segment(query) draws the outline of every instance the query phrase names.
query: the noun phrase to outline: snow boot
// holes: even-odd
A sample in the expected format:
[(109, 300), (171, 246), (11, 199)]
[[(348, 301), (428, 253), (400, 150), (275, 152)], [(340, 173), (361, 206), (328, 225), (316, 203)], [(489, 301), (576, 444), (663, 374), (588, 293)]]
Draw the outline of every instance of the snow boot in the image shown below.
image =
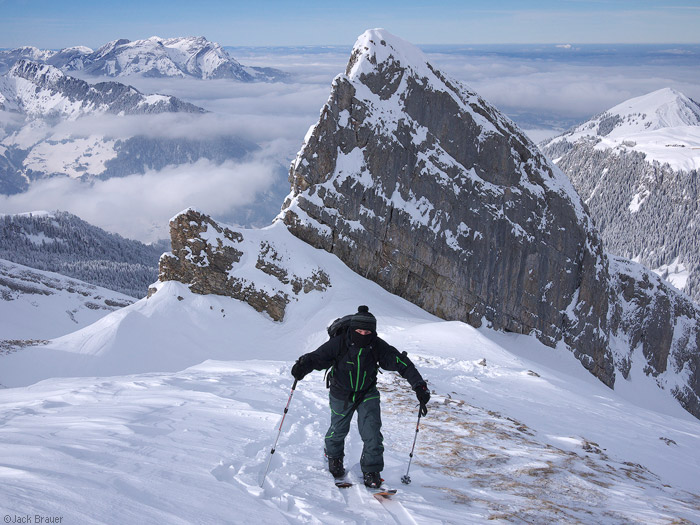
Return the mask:
[(328, 457), (328, 467), (330, 472), (334, 478), (340, 478), (344, 476), (345, 472), (343, 464), (343, 457), (337, 458)]
[(383, 481), (381, 477), (379, 472), (364, 472), (364, 483), (367, 487), (372, 488), (377, 488), (381, 487), (382, 481)]

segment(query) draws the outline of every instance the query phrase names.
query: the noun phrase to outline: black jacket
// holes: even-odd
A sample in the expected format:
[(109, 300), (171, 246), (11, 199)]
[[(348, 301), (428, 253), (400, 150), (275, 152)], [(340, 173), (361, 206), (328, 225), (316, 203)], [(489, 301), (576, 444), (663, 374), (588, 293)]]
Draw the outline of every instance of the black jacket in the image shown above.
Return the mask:
[(388, 371), (396, 371), (409, 382), (412, 388), (424, 381), (414, 365), (407, 356), (406, 351), (402, 353), (379, 337), (375, 337), (370, 346), (366, 348), (357, 347), (346, 332), (331, 339), (314, 351), (300, 357), (298, 361), (305, 373), (315, 370), (322, 370), (334, 367), (329, 371), (330, 377), (330, 392), (333, 397), (348, 400), (353, 403), (362, 399), (367, 392), (375, 387), (379, 367)]

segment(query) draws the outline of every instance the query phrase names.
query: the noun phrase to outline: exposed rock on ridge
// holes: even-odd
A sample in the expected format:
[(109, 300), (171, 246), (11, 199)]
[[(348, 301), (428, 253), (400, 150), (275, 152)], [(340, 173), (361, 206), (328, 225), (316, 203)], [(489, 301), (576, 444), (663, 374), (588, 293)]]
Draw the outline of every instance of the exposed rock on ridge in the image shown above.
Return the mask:
[[(193, 293), (226, 295), (248, 303), (259, 312), (264, 312), (276, 321), (283, 321), (287, 304), (301, 294), (324, 290), (330, 286), (329, 276), (319, 268), (315, 268), (305, 275), (298, 275), (290, 270), (289, 256), (275, 246), (274, 241), (267, 239), (251, 230), (236, 230), (220, 225), (208, 216), (192, 209), (187, 209), (170, 221), (172, 252), (164, 254), (160, 259), (159, 281), (175, 280), (189, 285)], [(152, 288), (149, 295), (156, 291)]]
[(700, 314), (700, 309), (694, 302), (665, 283), (658, 275), (638, 264), (621, 258), (611, 257), (610, 262), (613, 293), (617, 299), (611, 310), (611, 324), (615, 338), (615, 351), (616, 367), (624, 378), (628, 378), (634, 359), (640, 359), (645, 374), (654, 378), (660, 387), (671, 392), (686, 410), (700, 419)]
[[(673, 354), (671, 339), (677, 347), (674, 355), (687, 355), (686, 364), (696, 380), (684, 382), (690, 400), (680, 399), (684, 407), (700, 417), (697, 407), (697, 325), (687, 338), (668, 338), (679, 312), (668, 308), (659, 323), (668, 325), (669, 330), (646, 331), (638, 322), (631, 321), (617, 295), (624, 279), (610, 276), (609, 263), (586, 209), (565, 175), (545, 158), (512, 122), (470, 90), (435, 70), (417, 49), (382, 30), (371, 30), (359, 37), (344, 75), (337, 76), (318, 123), (311, 128), (290, 171), (291, 194), (285, 202), (280, 217), (295, 236), (335, 254), (353, 270), (442, 318), (462, 320), (478, 327), (485, 320), (497, 328), (520, 333), (531, 333), (550, 346), (564, 342), (589, 371), (611, 388), (616, 380), (615, 363), (623, 364), (634, 347), (628, 346), (644, 334), (647, 360), (661, 372), (663, 356)], [(643, 285), (632, 278), (628, 283), (636, 305), (644, 305)]]

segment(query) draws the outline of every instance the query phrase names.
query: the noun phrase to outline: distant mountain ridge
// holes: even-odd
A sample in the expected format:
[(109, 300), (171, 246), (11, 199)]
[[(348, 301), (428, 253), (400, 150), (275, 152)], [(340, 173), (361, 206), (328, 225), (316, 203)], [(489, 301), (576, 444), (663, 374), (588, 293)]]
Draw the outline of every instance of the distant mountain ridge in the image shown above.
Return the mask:
[(700, 153), (695, 149), (700, 143), (700, 104), (672, 88), (664, 88), (659, 90), (625, 101), (594, 117), (573, 129), (546, 142), (544, 146), (554, 159), (564, 154), (576, 143), (587, 141), (595, 142), (596, 149), (601, 150), (610, 149), (618, 153), (641, 152), (649, 162), (657, 161), (661, 164), (668, 163), (671, 169), (686, 171), (700, 169)]
[(0, 78), (0, 110), (13, 111), (32, 117), (59, 117), (74, 119), (86, 114), (99, 114), (108, 113), (124, 115), (176, 112), (205, 113), (204, 109), (168, 95), (144, 95), (134, 87), (115, 82), (103, 82), (91, 85), (82, 80), (65, 75), (62, 71), (55, 67), (22, 59), (17, 62), (8, 73)]
[(273, 82), (287, 80), (290, 75), (278, 69), (244, 66), (236, 60), (218, 43), (209, 41), (203, 37), (180, 37), (163, 39), (155, 36), (150, 38), (132, 41), (125, 39), (114, 40), (94, 51), (85, 47), (71, 47), (56, 51), (43, 51), (36, 48), (26, 47), (8, 51), (0, 51), (0, 64), (9, 69), (15, 61), (24, 58), (53, 65), (66, 72), (79, 71), (95, 76), (121, 77), (134, 75), (148, 77), (191, 77), (203, 79), (231, 79), (244, 82)]
[(158, 273), (158, 262), (161, 254), (169, 249), (168, 244), (146, 245), (138, 241), (126, 239), (98, 228), (67, 212), (35, 212), (15, 215), (0, 215), (0, 258), (39, 270), (54, 272), (136, 298), (144, 297), (150, 284), (156, 281)]
[(676, 90), (666, 88), (621, 103), (568, 132), (540, 145), (541, 149), (566, 173), (589, 208), (604, 241), (606, 250), (616, 255), (635, 260), (654, 270), (700, 304), (700, 225), (697, 220), (700, 215), (700, 180), (700, 105)]

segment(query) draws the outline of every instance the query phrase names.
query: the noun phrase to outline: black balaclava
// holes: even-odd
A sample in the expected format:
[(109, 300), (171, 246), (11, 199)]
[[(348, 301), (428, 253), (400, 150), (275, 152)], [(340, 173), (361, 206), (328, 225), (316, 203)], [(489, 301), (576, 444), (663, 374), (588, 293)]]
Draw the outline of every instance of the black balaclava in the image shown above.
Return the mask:
[[(358, 306), (358, 311), (351, 319), (349, 327), (351, 341), (357, 346), (363, 348), (369, 346), (374, 340), (376, 336), (376, 318), (369, 312), (369, 308), (364, 305)], [(357, 329), (370, 330), (372, 333), (368, 335), (362, 335), (354, 331)]]

